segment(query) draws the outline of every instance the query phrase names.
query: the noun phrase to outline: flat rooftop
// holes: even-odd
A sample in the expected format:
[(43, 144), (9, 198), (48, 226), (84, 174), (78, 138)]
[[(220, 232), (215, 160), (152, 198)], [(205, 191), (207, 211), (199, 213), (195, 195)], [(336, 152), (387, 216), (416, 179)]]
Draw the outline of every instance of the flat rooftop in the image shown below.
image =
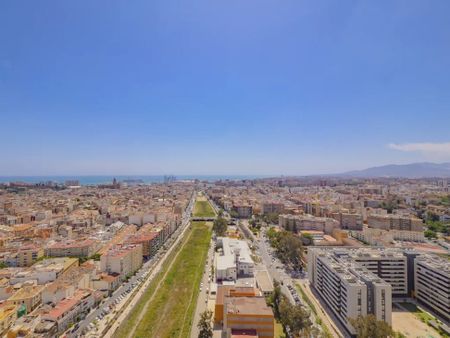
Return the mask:
[(226, 312), (229, 314), (257, 315), (260, 316), (273, 316), (272, 309), (267, 306), (266, 301), (264, 297), (225, 297), (224, 301), (226, 308)]

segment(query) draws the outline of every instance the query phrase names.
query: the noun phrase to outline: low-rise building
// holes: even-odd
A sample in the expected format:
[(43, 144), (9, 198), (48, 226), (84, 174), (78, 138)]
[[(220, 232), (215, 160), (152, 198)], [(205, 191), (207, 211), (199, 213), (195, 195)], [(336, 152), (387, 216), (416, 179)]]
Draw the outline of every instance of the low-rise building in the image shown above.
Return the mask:
[(108, 274), (104, 273), (102, 273), (92, 278), (93, 289), (98, 290), (106, 293), (110, 293), (115, 290), (120, 286), (121, 282), (121, 275), (117, 273)]
[(254, 263), (251, 257), (249, 248), (247, 242), (226, 237), (217, 237), (217, 246), (222, 249), (222, 254), (216, 257), (216, 280), (236, 280), (239, 276), (244, 277), (252, 277), (254, 274)]
[(70, 240), (56, 243), (49, 246), (45, 249), (45, 255), (51, 257), (89, 257), (93, 255), (97, 251), (98, 247), (98, 243), (90, 239), (80, 240), (81, 241)]
[(7, 304), (12, 304), (18, 306), (24, 304), (26, 308), (27, 313), (33, 311), (36, 307), (40, 305), (42, 300), (42, 292), (45, 286), (24, 286), (17, 291), (14, 295), (7, 300)]
[(229, 338), (233, 330), (255, 330), (258, 337), (274, 337), (274, 316), (271, 308), (267, 306), (265, 298), (261, 296), (259, 297), (225, 297), (224, 306), (224, 311), (223, 330)]
[(58, 277), (67, 271), (74, 267), (78, 266), (78, 258), (60, 257), (62, 258), (54, 258), (46, 259), (34, 264), (33, 266), (26, 270), (19, 272), (10, 278), (10, 283), (13, 284), (22, 283), (28, 281), (36, 281), (40, 285), (55, 281)]
[(33, 265), (39, 258), (43, 257), (44, 253), (44, 251), (41, 246), (33, 245), (27, 245), (19, 248), (17, 252), (17, 266), (22, 267), (27, 267)]
[(87, 314), (93, 306), (95, 301), (93, 294), (90, 290), (77, 290), (73, 296), (64, 299), (60, 301), (51, 309), (42, 315), (42, 321), (48, 321), (53, 322), (57, 324), (58, 332), (61, 333), (65, 331), (70, 325), (78, 321), (78, 316), (83, 313)]
[(240, 286), (222, 285), (218, 285), (217, 289), (215, 306), (214, 315), (214, 322), (219, 325), (223, 325), (224, 315), (224, 305), (226, 297), (255, 297), (261, 295), (256, 288), (248, 286)]
[(267, 270), (260, 270), (255, 273), (255, 275), (256, 285), (262, 293), (266, 297), (271, 295), (274, 289), (273, 283), (271, 278)]
[(3, 336), (11, 326), (13, 324), (17, 317), (17, 306), (13, 304), (5, 304), (0, 306), (0, 335)]

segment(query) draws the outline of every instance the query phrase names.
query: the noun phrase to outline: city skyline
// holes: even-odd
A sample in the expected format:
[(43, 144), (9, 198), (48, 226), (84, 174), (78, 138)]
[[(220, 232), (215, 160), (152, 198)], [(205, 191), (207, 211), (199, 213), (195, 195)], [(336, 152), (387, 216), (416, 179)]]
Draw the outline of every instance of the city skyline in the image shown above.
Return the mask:
[(450, 69), (449, 52), (450, 22), (446, 19), (450, 4), (445, 1), (426, 3), (419, 1), (366, 3), (350, 1), (317, 3), (292, 1), (281, 5), (269, 2), (212, 3), (204, 1), (193, 4), (137, 1), (134, 5), (100, 1), (91, 4), (44, 2), (23, 5), (15, 2), (1, 4), (0, 14), (0, 110), (2, 129), (0, 141), (4, 146), (0, 175), (151, 175), (168, 173), (192, 175), (296, 175), (329, 174), (393, 163), (450, 162), (449, 115)]

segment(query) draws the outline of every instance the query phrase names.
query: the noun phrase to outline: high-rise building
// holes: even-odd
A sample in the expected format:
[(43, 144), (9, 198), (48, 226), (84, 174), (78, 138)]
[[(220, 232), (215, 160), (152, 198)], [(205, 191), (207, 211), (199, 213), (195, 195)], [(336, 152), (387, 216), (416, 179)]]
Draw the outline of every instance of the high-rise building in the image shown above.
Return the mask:
[(333, 312), (350, 332), (354, 333), (348, 319), (362, 315), (373, 314), (379, 319), (391, 323), (392, 298), (415, 297), (419, 303), (448, 323), (450, 319), (450, 265), (446, 259), (409, 249), (364, 247), (355, 249), (345, 248), (310, 248), (308, 252), (308, 268), (311, 285), (316, 289), (323, 301)]
[(334, 314), (348, 331), (352, 334), (357, 333), (350, 322), (350, 319), (355, 319), (359, 316), (365, 316), (372, 313), (377, 319), (391, 324), (392, 298), (392, 288), (388, 283), (367, 269), (355, 262), (351, 260), (349, 256), (337, 254), (331, 250), (312, 248), (308, 252), (309, 277), (311, 284)]
[(417, 257), (414, 262), (415, 296), (419, 302), (427, 307), (447, 321), (450, 321), (450, 265), (447, 260), (435, 256), (427, 255), (422, 255)]
[(385, 249), (366, 249), (362, 250), (349, 250), (349, 257), (353, 260), (387, 282), (392, 286), (392, 290), (393, 296), (408, 296), (407, 258), (402, 251)]

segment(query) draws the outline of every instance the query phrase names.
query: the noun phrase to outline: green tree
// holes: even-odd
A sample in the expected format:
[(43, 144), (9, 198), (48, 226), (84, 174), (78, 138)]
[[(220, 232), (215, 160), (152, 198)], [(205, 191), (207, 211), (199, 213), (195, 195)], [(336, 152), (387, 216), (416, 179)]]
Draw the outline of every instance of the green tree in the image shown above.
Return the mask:
[(271, 246), (275, 248), (276, 255), (280, 259), (282, 263), (289, 265), (293, 268), (297, 270), (302, 269), (302, 263), (301, 259), (303, 254), (303, 247), (302, 240), (297, 236), (291, 232), (285, 231), (276, 232), (271, 229), (267, 233)]
[(213, 313), (209, 310), (206, 310), (200, 314), (200, 319), (197, 325), (199, 332), (198, 338), (209, 338), (213, 337), (213, 330), (211, 321)]
[(450, 206), (450, 195), (448, 195), (441, 198), (441, 204), (445, 205), (446, 206)]
[(271, 295), (269, 296), (267, 300), (268, 304), (272, 307), (274, 314), (275, 318), (278, 319), (280, 318), (280, 313), (279, 309), (283, 296), (279, 282), (276, 280), (274, 280), (274, 290), (273, 290)]
[(223, 236), (226, 234), (227, 228), (227, 220), (224, 218), (220, 216), (214, 220), (213, 226), (213, 230), (216, 234), (218, 236)]
[(424, 234), (426, 238), (431, 239), (437, 238), (437, 235), (435, 231), (429, 229), (425, 231)]
[(355, 329), (357, 333), (357, 338), (382, 338), (395, 337), (395, 333), (390, 326), (386, 322), (377, 320), (374, 315), (371, 314), (366, 316), (360, 316), (356, 319), (352, 318), (349, 319), (350, 323)]
[(427, 220), (426, 223), (428, 230), (430, 230), (434, 232), (439, 232), (444, 234), (445, 235), (449, 235), (450, 233), (450, 224), (446, 224), (442, 222), (438, 221)]
[(279, 214), (277, 213), (270, 213), (263, 216), (264, 221), (269, 224), (278, 224)]
[(237, 211), (233, 209), (233, 210), (230, 211), (230, 216), (233, 218), (239, 218), (239, 215)]
[(280, 316), (280, 321), (285, 328), (289, 331), (294, 338), (301, 337), (310, 336), (312, 327), (312, 324), (309, 318), (311, 314), (308, 312), (299, 305), (292, 305), (286, 297), (283, 297), (280, 304), (279, 308)]
[(427, 214), (427, 220), (430, 221), (435, 222), (439, 221), (439, 215), (436, 214), (430, 211), (428, 211)]
[(312, 245), (314, 243), (313, 236), (309, 233), (304, 233), (306, 234), (302, 234), (302, 237), (301, 235), (303, 245), (308, 246), (308, 245)]
[(88, 258), (96, 261), (100, 261), (101, 257), (102, 256), (98, 253), (94, 254)]

